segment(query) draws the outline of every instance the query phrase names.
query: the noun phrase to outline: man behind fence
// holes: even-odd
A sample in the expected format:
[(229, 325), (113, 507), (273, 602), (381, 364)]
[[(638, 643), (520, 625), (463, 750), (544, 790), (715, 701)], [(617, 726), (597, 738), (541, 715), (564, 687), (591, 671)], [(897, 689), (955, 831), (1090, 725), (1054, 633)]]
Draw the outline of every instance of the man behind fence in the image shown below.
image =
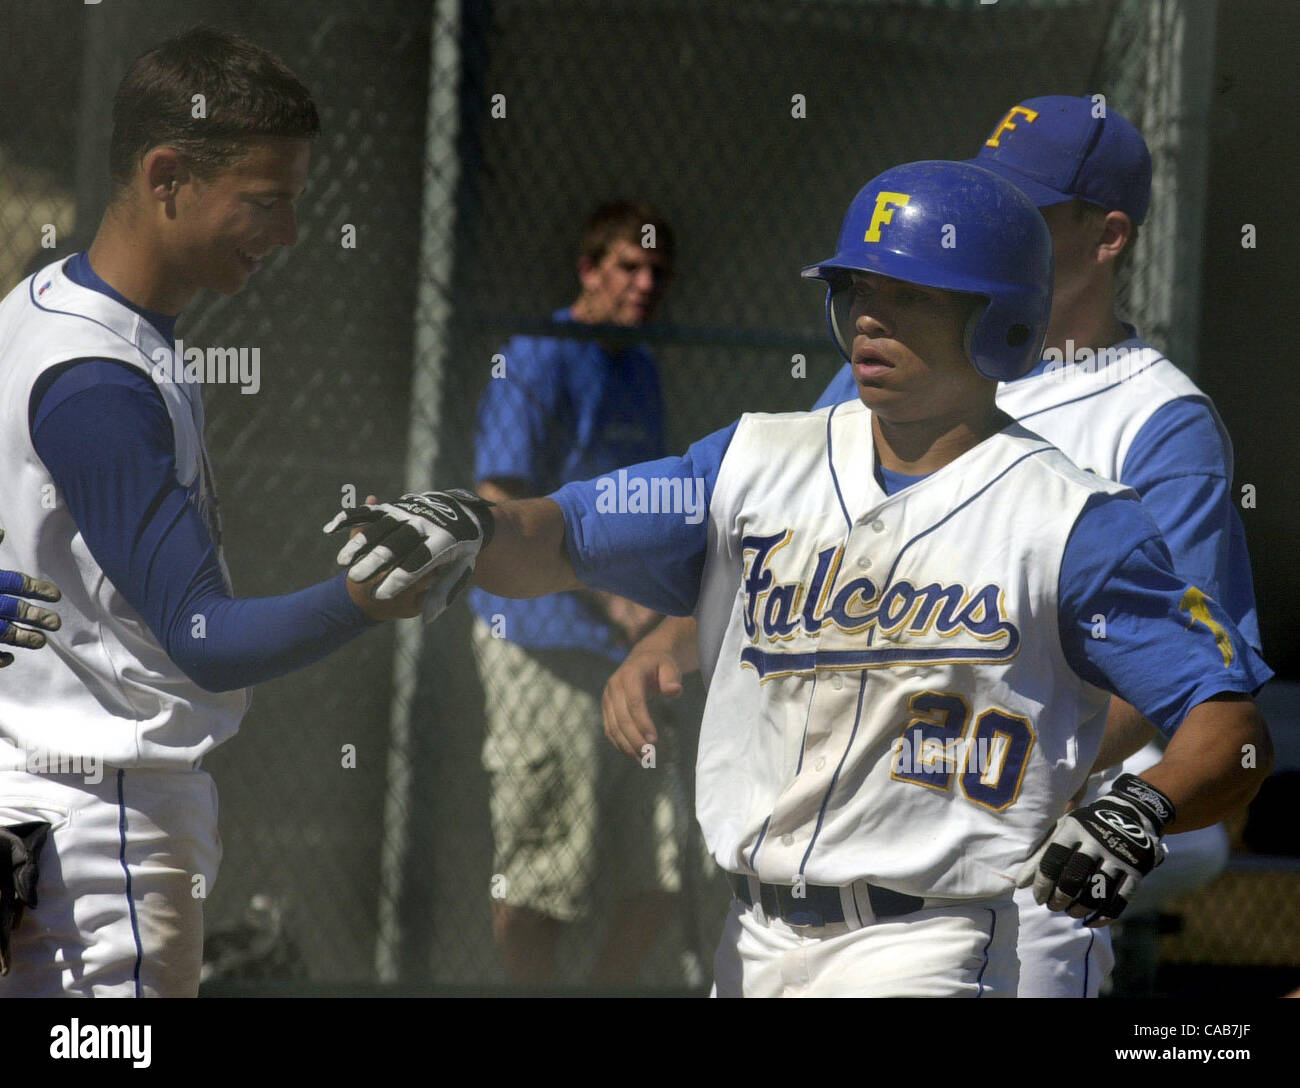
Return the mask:
[[(629, 981), (658, 934), (677, 884), (670, 859), (664, 770), (612, 759), (602, 736), (601, 692), (608, 676), (630, 647), (659, 617), (642, 606), (611, 594), (580, 590), (533, 600), (508, 600), (474, 590), (474, 647), (486, 700), (487, 732), (482, 759), (490, 780), (494, 846), (494, 933), (508, 973), (515, 982), (542, 983), (553, 980), (561, 925), (591, 915), (595, 879), (607, 877), (617, 901), (592, 980), (599, 983)], [(612, 473), (617, 466), (664, 456), (663, 404), (656, 362), (645, 348), (612, 331), (609, 340), (556, 336), (516, 336), (502, 350), (477, 412), (475, 476), (480, 494), (494, 501), (543, 495), (566, 483)], [(671, 276), (675, 240), (668, 224), (647, 205), (618, 201), (595, 208), (582, 230), (578, 263), (579, 297), (552, 317), (557, 323), (637, 327), (651, 320)]]

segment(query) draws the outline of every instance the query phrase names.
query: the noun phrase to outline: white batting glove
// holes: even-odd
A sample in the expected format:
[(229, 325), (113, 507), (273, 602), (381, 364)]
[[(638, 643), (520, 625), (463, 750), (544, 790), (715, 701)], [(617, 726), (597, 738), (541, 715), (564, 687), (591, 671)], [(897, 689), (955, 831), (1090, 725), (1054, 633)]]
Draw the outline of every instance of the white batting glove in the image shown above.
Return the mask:
[(1022, 888), (1032, 883), (1036, 902), (1083, 920), (1090, 929), (1107, 926), (1120, 915), (1144, 876), (1163, 861), (1168, 849), (1161, 840), (1164, 828), (1175, 818), (1174, 805), (1163, 792), (1133, 774), (1120, 775), (1111, 791), (1091, 804), (1063, 815), (1049, 837), (1019, 871), (1016, 884)]
[(423, 605), (422, 617), (425, 624), (433, 622), (456, 598), (468, 583), (474, 568), (475, 556), (459, 560), (449, 565), (445, 572), (440, 572), (433, 580), (427, 590)]
[(431, 620), (447, 606), (468, 580), (479, 551), (491, 540), (494, 527), (491, 504), (467, 490), (405, 494), (394, 502), (343, 510), (324, 526), (324, 533), (361, 528), (338, 552), (338, 564), (349, 565), (348, 578), (357, 584), (383, 574), (372, 593), (376, 601), (393, 599), (435, 570), (440, 572), (430, 585), (425, 605), (425, 621)]

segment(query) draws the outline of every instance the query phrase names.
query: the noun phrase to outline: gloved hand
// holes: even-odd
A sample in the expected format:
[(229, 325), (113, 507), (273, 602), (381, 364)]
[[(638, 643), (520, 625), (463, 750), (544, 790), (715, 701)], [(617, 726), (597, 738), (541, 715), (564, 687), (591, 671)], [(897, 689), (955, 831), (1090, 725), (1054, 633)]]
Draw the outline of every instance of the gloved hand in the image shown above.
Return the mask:
[(491, 541), (494, 527), (492, 504), (469, 491), (457, 489), (448, 491), (405, 494), (398, 501), (343, 510), (324, 526), (325, 533), (361, 528), (340, 550), (336, 561), (349, 566), (348, 579), (358, 583), (382, 575), (372, 594), (376, 600), (391, 600), (435, 570), (441, 572), (430, 584), (424, 607), (425, 622), (432, 620), (451, 602), (468, 581), (479, 551)]
[[(50, 582), (16, 571), (0, 570), (0, 643), (31, 649), (39, 649), (47, 643), (43, 631), (58, 630), (61, 625), (60, 617), (51, 610), (28, 603), (28, 599), (55, 603), (62, 597), (59, 589)], [(0, 669), (11, 664), (15, 658), (12, 654), (0, 648)], [(0, 542), (4, 537), (4, 530), (0, 528)]]
[(12, 931), (19, 927), (25, 907), (35, 908), (37, 904), (38, 859), (51, 827), (47, 821), (33, 821), (19, 824), (0, 826), (0, 975), (8, 975), (11, 964), (10, 948)]
[(1134, 774), (1120, 775), (1111, 791), (1091, 804), (1067, 813), (1058, 821), (1052, 833), (1018, 872), (1017, 883), (1020, 888), (1032, 883), (1036, 902), (1083, 919), (1087, 927), (1102, 928), (1118, 917), (1145, 875), (1163, 861), (1168, 849), (1161, 840), (1164, 828), (1174, 819), (1174, 807), (1167, 795)]

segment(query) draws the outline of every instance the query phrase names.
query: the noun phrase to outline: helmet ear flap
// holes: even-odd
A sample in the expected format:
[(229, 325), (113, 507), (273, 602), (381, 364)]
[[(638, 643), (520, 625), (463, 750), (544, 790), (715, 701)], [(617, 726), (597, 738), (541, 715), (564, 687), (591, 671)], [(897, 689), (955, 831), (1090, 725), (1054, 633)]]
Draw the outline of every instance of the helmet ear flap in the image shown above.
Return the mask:
[(983, 377), (998, 381), (1015, 380), (1025, 368), (1010, 369), (1004, 359), (1010, 351), (1024, 351), (1034, 331), (1022, 322), (1005, 323), (1009, 316), (1005, 307), (995, 304), (994, 300), (983, 296), (973, 310), (966, 324), (965, 344), (968, 357), (974, 367)]
[(827, 322), (834, 342), (845, 361), (851, 361), (852, 343), (853, 336), (851, 315), (852, 299), (852, 282), (850, 276), (844, 275), (828, 279), (826, 307)]
[(967, 339), (971, 361), (977, 371), (986, 378), (998, 381), (1012, 381), (1027, 373), (1037, 361), (1041, 353), (1047, 329), (1045, 320), (1038, 328), (1024, 323), (1025, 305), (986, 297), (967, 323)]

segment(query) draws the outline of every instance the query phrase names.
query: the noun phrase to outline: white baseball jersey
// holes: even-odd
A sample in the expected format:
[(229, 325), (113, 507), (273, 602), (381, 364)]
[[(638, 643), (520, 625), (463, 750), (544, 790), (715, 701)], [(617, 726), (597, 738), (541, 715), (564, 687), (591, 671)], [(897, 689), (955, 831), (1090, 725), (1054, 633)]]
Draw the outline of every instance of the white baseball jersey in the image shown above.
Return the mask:
[[(997, 406), (1062, 450), (1076, 465), (1111, 480), (1121, 480), (1128, 451), (1141, 429), (1160, 408), (1174, 400), (1187, 397), (1206, 398), (1187, 376), (1152, 346), (1135, 338), (1114, 349), (1106, 366), (1051, 364), (1041, 373), (1014, 382), (998, 384)], [(1228, 452), (1232, 446), (1217, 415), (1213, 415)], [(1231, 479), (1232, 467), (1230, 456), (1226, 473)]]
[(870, 412), (860, 402), (809, 414), (744, 416), (719, 471), (709, 510), (709, 543), (698, 606), (702, 666), (710, 689), (699, 746), (697, 810), (708, 846), (719, 864), (732, 872), (755, 871), (764, 882), (843, 885), (862, 879), (920, 897), (982, 898), (1008, 893), (1017, 870), (1081, 784), (1100, 744), (1108, 695), (1080, 679), (1064, 658), (1058, 627), (1058, 579), (1066, 541), (1088, 498), (1125, 489), (1081, 471), (1043, 439), (1015, 424), (904, 491), (888, 497), (876, 482)]
[[(0, 476), (0, 505), (7, 534), (2, 546), (5, 565), (53, 580), (63, 592), (62, 629), (50, 635), (48, 648), (30, 656), (0, 684), (0, 766), (23, 770), (32, 751), (91, 756), (112, 767), (191, 768), (209, 750), (235, 733), (249, 703), (245, 689), (212, 694), (195, 684), (177, 667), (137, 613), (110, 582), (90, 552), (30, 441), (28, 403), (36, 379), (51, 367), (76, 358), (109, 358), (152, 374), (169, 347), (147, 321), (113, 299), (72, 282), (56, 262), (19, 284), (0, 304), (0, 456), (6, 468)], [(208, 519), (216, 541), (215, 502), (202, 433), (203, 419), (199, 385), (155, 380), (173, 426), (177, 478)]]

